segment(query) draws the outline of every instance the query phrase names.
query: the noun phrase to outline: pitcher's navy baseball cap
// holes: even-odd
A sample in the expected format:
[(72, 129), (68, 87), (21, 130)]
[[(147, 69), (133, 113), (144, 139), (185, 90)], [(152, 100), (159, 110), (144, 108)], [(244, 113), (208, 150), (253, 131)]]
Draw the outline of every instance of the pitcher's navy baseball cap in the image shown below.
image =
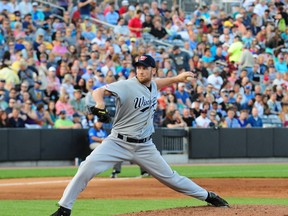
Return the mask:
[(136, 61), (135, 66), (143, 65), (143, 66), (147, 67), (151, 67), (155, 68), (156, 66), (156, 64), (154, 58), (152, 56), (148, 55), (144, 54), (146, 55), (143, 55), (139, 57), (137, 63)]

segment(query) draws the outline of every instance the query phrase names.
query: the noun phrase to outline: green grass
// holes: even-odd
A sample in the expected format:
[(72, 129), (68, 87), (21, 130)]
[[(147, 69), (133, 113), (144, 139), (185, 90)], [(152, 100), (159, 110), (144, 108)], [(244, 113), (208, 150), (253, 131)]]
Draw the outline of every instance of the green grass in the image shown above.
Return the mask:
[[(101, 200), (103, 199), (95, 200), (77, 200), (74, 206), (73, 215), (82, 216), (108, 216), (132, 212), (136, 212), (150, 210), (162, 209), (178, 207), (193, 206), (197, 206), (206, 205), (205, 203), (195, 199), (187, 198), (181, 199), (142, 200), (144, 199), (138, 200)], [(55, 205), (56, 201), (52, 200), (31, 200), (27, 201), (19, 200), (0, 200), (0, 208), (1, 210), (0, 215), (11, 216), (30, 216), (49, 215), (58, 208)], [(269, 198), (226, 198), (232, 206), (236, 204), (264, 204), (287, 205), (288, 208), (287, 200), (283, 199)]]
[[(181, 199), (142, 200), (124, 200), (104, 199), (77, 200), (73, 209), (73, 215), (82, 216), (107, 216), (140, 211), (171, 208), (189, 206), (198, 206), (205, 205), (205, 203), (195, 199), (187, 198)], [(239, 165), (234, 164), (232, 165), (198, 165), (172, 166), (172, 168), (182, 175), (192, 178), (234, 178), (238, 177), (243, 178), (250, 177), (267, 178), (265, 177), (276, 178), (288, 178), (288, 164), (261, 164)], [(0, 216), (31, 216), (48, 215), (57, 209), (56, 204), (57, 200), (0, 200)], [(67, 176), (71, 177), (75, 175), (77, 168), (73, 167), (57, 168), (44, 168), (26, 168), (0, 169), (0, 179), (11, 178), (44, 177)], [(288, 205), (287, 199), (271, 198), (229, 198), (225, 197), (231, 205), (239, 204), (278, 205)], [(138, 166), (130, 165), (124, 166), (120, 177), (132, 177), (139, 176), (140, 172)], [(111, 174), (111, 169), (99, 175), (101, 177), (107, 177)]]
[[(288, 164), (264, 164), (238, 165), (235, 164), (231, 165), (204, 165), (198, 166), (194, 165), (176, 166), (172, 166), (172, 168), (182, 175), (192, 178), (244, 178), (248, 177), (255, 178), (288, 178)], [(11, 178), (22, 178), (45, 177), (55, 177), (59, 176), (64, 177), (70, 177), (75, 175), (77, 168), (73, 167), (66, 167), (64, 168), (36, 168), (4, 169), (0, 169), (0, 179)], [(118, 177), (134, 177), (140, 175), (139, 167), (134, 165), (125, 165), (120, 176)], [(101, 177), (107, 177), (111, 174), (111, 169), (98, 176)]]

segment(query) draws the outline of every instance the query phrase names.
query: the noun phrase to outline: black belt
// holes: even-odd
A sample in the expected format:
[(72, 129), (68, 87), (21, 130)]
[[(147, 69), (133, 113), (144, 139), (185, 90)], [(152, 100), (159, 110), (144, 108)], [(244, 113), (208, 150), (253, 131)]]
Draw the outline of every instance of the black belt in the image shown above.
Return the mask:
[(122, 134), (118, 134), (117, 138), (118, 137), (120, 139), (125, 140), (124, 137), (126, 137), (126, 141), (128, 142), (139, 143), (144, 143), (148, 141), (152, 138), (152, 135), (146, 138), (142, 139), (136, 139), (129, 137), (123, 136)]

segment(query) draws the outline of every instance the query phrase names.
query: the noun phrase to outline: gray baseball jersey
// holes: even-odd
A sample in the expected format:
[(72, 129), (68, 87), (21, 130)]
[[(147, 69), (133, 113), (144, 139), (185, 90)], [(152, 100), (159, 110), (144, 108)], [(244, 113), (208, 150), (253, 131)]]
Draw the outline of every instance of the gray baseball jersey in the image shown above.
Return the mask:
[(112, 132), (116, 132), (124, 135), (138, 139), (142, 139), (150, 136), (154, 131), (153, 120), (153, 116), (157, 106), (157, 87), (154, 81), (151, 82), (151, 91), (144, 85), (140, 84), (137, 78), (135, 77), (128, 80), (116, 82), (105, 86), (106, 90), (110, 91), (116, 98), (116, 113), (113, 125)]

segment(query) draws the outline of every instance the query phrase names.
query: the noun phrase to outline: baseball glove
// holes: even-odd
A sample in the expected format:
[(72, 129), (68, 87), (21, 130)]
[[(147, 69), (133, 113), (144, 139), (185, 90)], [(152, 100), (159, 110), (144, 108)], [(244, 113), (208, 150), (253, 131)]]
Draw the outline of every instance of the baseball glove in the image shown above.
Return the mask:
[(111, 118), (107, 109), (101, 109), (97, 108), (94, 106), (91, 106), (87, 107), (89, 113), (91, 113), (97, 116), (99, 121), (105, 123), (109, 123), (111, 120)]

